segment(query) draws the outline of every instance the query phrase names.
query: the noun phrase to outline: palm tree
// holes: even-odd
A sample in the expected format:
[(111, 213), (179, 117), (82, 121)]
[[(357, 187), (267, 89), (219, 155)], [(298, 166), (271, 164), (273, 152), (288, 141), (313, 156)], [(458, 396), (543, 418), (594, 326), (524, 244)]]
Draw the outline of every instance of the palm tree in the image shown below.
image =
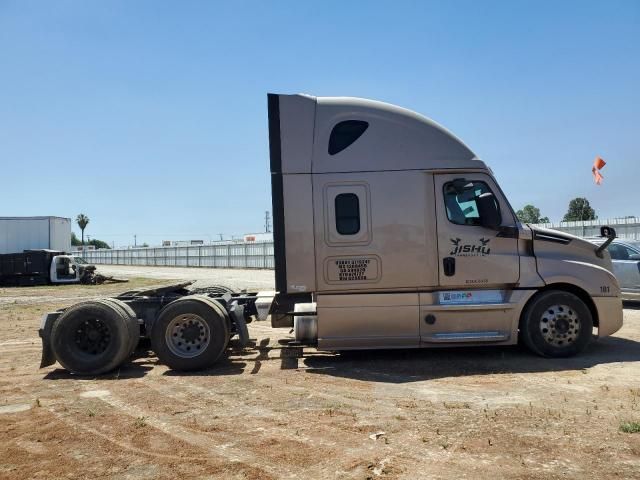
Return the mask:
[(84, 231), (90, 220), (89, 217), (82, 213), (76, 216), (76, 222), (81, 230), (82, 236), (82, 245), (84, 245)]

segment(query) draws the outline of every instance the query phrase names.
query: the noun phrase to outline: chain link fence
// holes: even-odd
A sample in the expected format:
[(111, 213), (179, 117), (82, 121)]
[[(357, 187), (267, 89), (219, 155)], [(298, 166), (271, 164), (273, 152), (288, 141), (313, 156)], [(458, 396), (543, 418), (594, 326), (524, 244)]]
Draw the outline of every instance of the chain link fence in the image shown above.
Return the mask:
[(633, 217), (629, 217), (591, 220), (585, 221), (577, 221), (539, 224), (538, 226), (557, 230), (572, 234), (581, 237), (594, 237), (600, 235), (600, 227), (604, 225), (614, 227), (618, 238), (630, 240), (640, 240), (640, 217)]
[(149, 247), (122, 249), (111, 249), (87, 250), (78, 253), (87, 261), (94, 264), (154, 266), (197, 267), (222, 268), (241, 268), (274, 269), (273, 242), (242, 243), (235, 243), (189, 246)]

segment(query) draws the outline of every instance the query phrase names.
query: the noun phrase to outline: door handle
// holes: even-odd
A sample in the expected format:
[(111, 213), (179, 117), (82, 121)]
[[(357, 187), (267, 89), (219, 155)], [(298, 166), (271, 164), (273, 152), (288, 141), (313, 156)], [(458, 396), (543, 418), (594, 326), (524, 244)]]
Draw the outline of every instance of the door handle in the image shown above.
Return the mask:
[(447, 257), (443, 258), (443, 268), (445, 276), (453, 276), (455, 273), (455, 258), (453, 257)]

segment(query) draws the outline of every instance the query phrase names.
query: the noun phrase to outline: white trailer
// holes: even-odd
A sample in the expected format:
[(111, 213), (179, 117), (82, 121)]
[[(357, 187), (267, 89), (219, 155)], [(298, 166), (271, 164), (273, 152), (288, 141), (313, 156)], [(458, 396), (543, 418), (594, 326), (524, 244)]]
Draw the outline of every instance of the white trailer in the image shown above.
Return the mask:
[(20, 253), (26, 250), (38, 250), (42, 249), (66, 252), (71, 251), (71, 219), (53, 216), (38, 216), (36, 217), (0, 217), (0, 254), (15, 253)]

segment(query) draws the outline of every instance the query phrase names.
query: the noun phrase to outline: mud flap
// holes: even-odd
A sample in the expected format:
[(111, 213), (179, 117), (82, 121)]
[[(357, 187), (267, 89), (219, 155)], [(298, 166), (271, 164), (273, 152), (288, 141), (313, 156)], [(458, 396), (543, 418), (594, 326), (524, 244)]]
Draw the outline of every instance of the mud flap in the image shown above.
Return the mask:
[(42, 354), (40, 368), (52, 365), (56, 362), (56, 359), (51, 344), (51, 333), (54, 323), (63, 312), (51, 312), (43, 315), (40, 328), (38, 333), (42, 340)]
[(247, 325), (244, 316), (244, 305), (240, 305), (234, 301), (230, 309), (229, 308), (229, 313), (235, 325), (241, 346), (244, 347), (248, 344), (249, 336)]

